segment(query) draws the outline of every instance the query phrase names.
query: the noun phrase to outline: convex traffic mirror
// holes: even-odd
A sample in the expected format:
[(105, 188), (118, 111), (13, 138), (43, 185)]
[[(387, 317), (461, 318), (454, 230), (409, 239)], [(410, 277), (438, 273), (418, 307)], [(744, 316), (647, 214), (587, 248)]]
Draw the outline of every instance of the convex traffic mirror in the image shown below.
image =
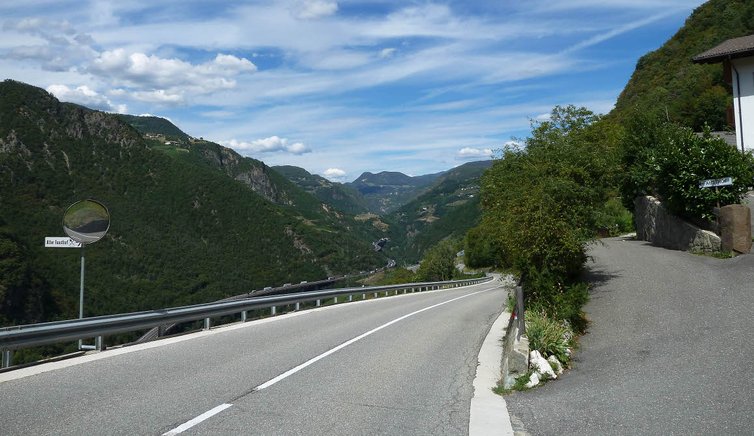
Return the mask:
[(90, 244), (102, 239), (109, 229), (110, 223), (110, 216), (106, 207), (101, 203), (94, 200), (88, 199), (79, 201), (69, 206), (64, 215), (63, 220), (63, 228), (65, 233), (72, 239), (83, 244)]

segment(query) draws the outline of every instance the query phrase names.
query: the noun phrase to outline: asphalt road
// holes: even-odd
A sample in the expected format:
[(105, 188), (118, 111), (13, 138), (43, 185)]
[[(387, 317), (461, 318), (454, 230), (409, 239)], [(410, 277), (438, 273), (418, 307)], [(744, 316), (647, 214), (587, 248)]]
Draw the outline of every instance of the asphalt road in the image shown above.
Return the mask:
[(754, 254), (723, 260), (653, 247), (641, 241), (625, 241), (614, 238), (590, 250), (595, 260), (589, 264), (590, 277), (596, 286), (585, 309), (591, 321), (589, 332), (581, 340), (581, 348), (575, 355), (574, 367), (559, 380), (533, 390), (505, 397), (514, 423), (519, 420), (531, 435), (740, 435), (754, 435), (754, 382), (751, 376), (754, 348)]
[[(114, 356), (0, 383), (0, 432), (4, 435), (55, 434), (100, 435), (117, 434), (162, 435), (210, 411), (217, 413), (189, 429), (183, 434), (328, 434), (460, 435), (468, 432), (469, 407), (479, 348), (494, 319), (504, 309), (507, 293), (497, 281), (470, 287), (406, 295), (328, 307), (247, 324), (176, 343)], [(355, 338), (361, 338), (263, 389), (255, 389), (318, 356)]]

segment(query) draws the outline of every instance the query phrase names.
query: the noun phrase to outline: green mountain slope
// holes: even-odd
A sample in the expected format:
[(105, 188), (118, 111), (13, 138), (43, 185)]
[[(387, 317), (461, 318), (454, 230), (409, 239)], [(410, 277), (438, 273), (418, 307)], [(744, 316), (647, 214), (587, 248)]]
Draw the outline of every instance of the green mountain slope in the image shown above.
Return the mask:
[(322, 202), (332, 206), (338, 210), (350, 214), (357, 215), (368, 211), (366, 201), (358, 191), (346, 185), (332, 182), (320, 176), (312, 174), (302, 168), (293, 166), (276, 166), (272, 168), (302, 189), (315, 196)]
[(141, 134), (148, 134), (154, 137), (161, 136), (165, 139), (173, 141), (177, 140), (182, 141), (188, 141), (190, 137), (171, 122), (163, 118), (154, 116), (138, 116), (123, 114), (119, 114), (118, 117), (138, 130)]
[(79, 250), (42, 248), (44, 236), (62, 236), (61, 219), (67, 205), (84, 198), (95, 198), (107, 205), (113, 218), (110, 231), (103, 240), (87, 248), (86, 315), (92, 315), (203, 302), (293, 280), (312, 280), (339, 272), (350, 272), (384, 265), (384, 258), (372, 250), (369, 240), (357, 238), (335, 214), (299, 212), (292, 204), (311, 202), (321, 209), (321, 203), (267, 168), (271, 178), (280, 178), (277, 202), (268, 201), (235, 177), (243, 173), (242, 166), (255, 164), (241, 159), (231, 171), (206, 157), (224, 152), (211, 144), (159, 149), (117, 116), (62, 103), (43, 90), (12, 81), (0, 82), (0, 273), (0, 315), (2, 323), (39, 321), (75, 316), (78, 292)]
[(440, 174), (434, 184), (424, 193), (385, 217), (386, 221), (392, 223), (389, 256), (408, 262), (417, 262), (426, 250), (446, 238), (463, 237), (468, 230), (478, 224), (481, 217), (481, 211), (479, 203), (479, 185), (481, 176), (487, 168), (492, 167), (492, 161), (479, 161), (465, 164)]
[(714, 131), (727, 128), (726, 111), (730, 103), (730, 86), (724, 82), (722, 65), (701, 65), (692, 63), (691, 58), (730, 38), (754, 34), (754, 2), (739, 0), (711, 0), (696, 9), (686, 21), (684, 26), (660, 48), (641, 57), (631, 78), (619, 97), (610, 116), (622, 121), (630, 116), (632, 111), (655, 112), (670, 120), (693, 128), (699, 132), (706, 121)]

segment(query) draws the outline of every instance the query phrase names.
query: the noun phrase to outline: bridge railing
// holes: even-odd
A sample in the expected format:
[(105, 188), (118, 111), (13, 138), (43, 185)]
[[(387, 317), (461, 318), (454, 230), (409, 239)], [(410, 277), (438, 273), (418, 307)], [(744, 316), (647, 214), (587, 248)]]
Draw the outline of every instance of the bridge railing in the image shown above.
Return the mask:
[(154, 328), (166, 324), (204, 320), (204, 329), (211, 328), (211, 319), (223, 316), (241, 314), (241, 321), (247, 321), (247, 311), (269, 308), (274, 316), (277, 306), (295, 305), (298, 311), (300, 304), (316, 301), (318, 307), (322, 300), (347, 296), (351, 302), (354, 295), (361, 295), (363, 300), (369, 294), (376, 296), (381, 294), (417, 292), (472, 285), (491, 280), (491, 277), (452, 281), (412, 283), (398, 285), (346, 288), (247, 298), (163, 309), (52, 322), (23, 325), (0, 328), (0, 350), (2, 350), (2, 369), (12, 365), (12, 351), (18, 349), (90, 338), (95, 338), (96, 349), (100, 351), (104, 349), (104, 336)]

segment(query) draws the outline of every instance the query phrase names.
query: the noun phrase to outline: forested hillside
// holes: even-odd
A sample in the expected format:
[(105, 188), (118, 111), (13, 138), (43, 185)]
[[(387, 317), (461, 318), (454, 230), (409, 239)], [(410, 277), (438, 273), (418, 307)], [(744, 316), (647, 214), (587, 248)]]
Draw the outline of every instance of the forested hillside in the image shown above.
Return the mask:
[(722, 65), (699, 65), (691, 62), (691, 58), (731, 38), (754, 34), (754, 2), (743, 0), (711, 0), (695, 10), (680, 30), (660, 48), (641, 57), (631, 78), (619, 97), (611, 116), (622, 122), (635, 112), (660, 114), (664, 119), (701, 131), (706, 121), (713, 130), (724, 130), (727, 126), (726, 111), (731, 102), (730, 86), (724, 82)]
[(463, 238), (467, 231), (479, 223), (481, 216), (479, 197), (480, 179), (485, 170), (492, 166), (493, 161), (481, 161), (464, 164), (441, 174), (430, 188), (413, 200), (386, 216), (386, 221), (392, 224), (390, 251), (390, 256), (410, 262), (417, 262), (429, 248), (446, 238)]
[(343, 212), (355, 215), (367, 212), (368, 209), (365, 198), (356, 190), (347, 185), (332, 182), (320, 176), (312, 174), (302, 168), (293, 166), (276, 166), (272, 168), (302, 189), (318, 198), (322, 202), (332, 206), (336, 209)]
[[(0, 82), (0, 321), (3, 325), (73, 317), (76, 312), (79, 274), (79, 250), (43, 248), (44, 236), (62, 236), (61, 220), (66, 207), (78, 199), (95, 198), (108, 206), (112, 217), (111, 230), (103, 240), (87, 248), (86, 315), (92, 315), (203, 302), (293, 280), (307, 280), (384, 265), (385, 258), (372, 250), (369, 240), (357, 238), (334, 213), (329, 214), (316, 199), (290, 185), (278, 189), (280, 204), (255, 193), (243, 179), (243, 165), (254, 166), (240, 158), (234, 168), (213, 165), (210, 158), (223, 151), (203, 142), (188, 148), (171, 146), (146, 140), (140, 133), (117, 116), (62, 103), (43, 90), (13, 81)], [(308, 201), (325, 215), (299, 211), (290, 205)], [(272, 178), (283, 177), (265, 167)]]

